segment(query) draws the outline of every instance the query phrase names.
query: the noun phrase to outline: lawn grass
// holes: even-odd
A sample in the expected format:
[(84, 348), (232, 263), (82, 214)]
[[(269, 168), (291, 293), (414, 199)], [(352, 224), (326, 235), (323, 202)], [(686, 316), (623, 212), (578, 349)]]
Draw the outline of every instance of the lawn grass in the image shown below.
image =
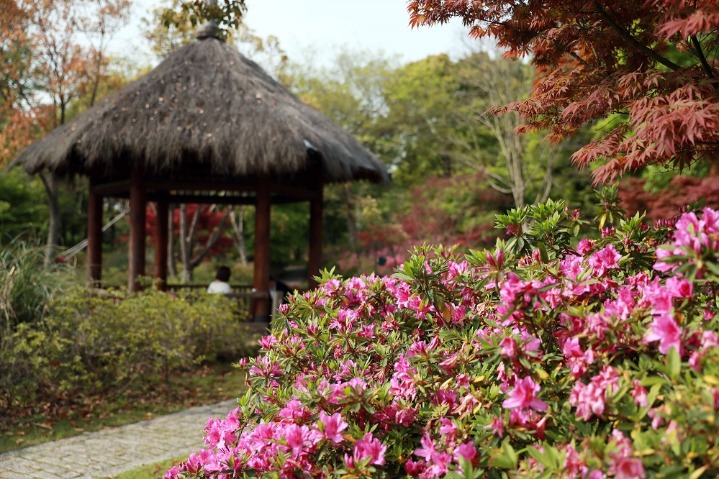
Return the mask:
[(113, 397), (90, 397), (79, 399), (71, 408), (59, 409), (53, 405), (38, 402), (33, 410), (12, 416), (0, 415), (0, 453), (103, 429), (132, 423), (196, 406), (210, 404), (223, 400), (240, 396), (245, 388), (245, 374), (230, 364), (210, 364), (197, 369), (172, 376), (168, 383), (158, 388), (131, 392)]
[(186, 455), (153, 464), (146, 465), (120, 474), (107, 479), (162, 479), (163, 476), (166, 470), (186, 459)]

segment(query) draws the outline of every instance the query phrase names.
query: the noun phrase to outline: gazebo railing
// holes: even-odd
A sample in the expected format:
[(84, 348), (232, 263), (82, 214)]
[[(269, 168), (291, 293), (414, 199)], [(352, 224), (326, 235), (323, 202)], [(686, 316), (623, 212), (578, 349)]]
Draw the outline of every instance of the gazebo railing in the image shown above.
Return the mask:
[[(252, 291), (253, 289), (252, 285), (244, 284), (231, 284), (232, 293), (225, 295), (227, 297), (233, 299), (237, 302), (238, 308), (245, 311), (250, 312), (251, 308)], [(174, 293), (188, 292), (191, 297), (206, 294), (207, 284), (167, 284), (166, 289)]]

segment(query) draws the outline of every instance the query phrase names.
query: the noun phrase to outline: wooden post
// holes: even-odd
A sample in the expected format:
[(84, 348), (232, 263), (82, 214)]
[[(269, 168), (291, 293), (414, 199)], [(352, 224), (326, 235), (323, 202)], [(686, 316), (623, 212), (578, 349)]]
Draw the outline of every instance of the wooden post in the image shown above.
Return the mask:
[(130, 189), (130, 236), (129, 253), (128, 286), (129, 291), (134, 292), (139, 291), (138, 277), (145, 275), (146, 220), (146, 194), (144, 182), (144, 172), (142, 166), (135, 164), (132, 169)]
[(270, 314), (269, 281), (270, 269), (270, 229), (271, 207), (271, 194), (269, 180), (263, 177), (258, 183), (256, 192), (255, 215), (254, 273), (252, 303), (253, 321), (268, 321)]
[(87, 230), (88, 247), (87, 256), (87, 274), (89, 283), (91, 287), (99, 287), (101, 284), (102, 262), (102, 234), (103, 212), (103, 200), (102, 196), (93, 191), (97, 181), (90, 175), (89, 184)]
[(168, 220), (169, 214), (169, 206), (167, 200), (161, 200), (156, 203), (156, 228), (155, 243), (154, 247), (155, 251), (155, 270), (156, 288), (161, 291), (165, 291), (167, 286), (168, 262), (168, 250), (169, 228)]
[(318, 282), (312, 278), (318, 274), (322, 265), (323, 216), (323, 184), (319, 183), (318, 196), (310, 200), (309, 248), (308, 269), (308, 283), (310, 288), (315, 288)]

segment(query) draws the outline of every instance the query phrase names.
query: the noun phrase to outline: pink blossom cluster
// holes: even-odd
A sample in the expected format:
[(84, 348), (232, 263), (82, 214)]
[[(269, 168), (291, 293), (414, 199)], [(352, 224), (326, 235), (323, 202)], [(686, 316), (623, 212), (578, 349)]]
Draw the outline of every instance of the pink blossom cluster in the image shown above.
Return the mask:
[[(246, 363), (250, 388), (227, 418), (208, 422), (205, 448), (166, 473), (166, 478), (305, 477), (400, 477), (439, 478), (455, 472), (495, 478), (512, 468), (516, 477), (643, 478), (677, 461), (688, 475), (719, 452), (719, 422), (712, 419), (719, 408), (719, 329), (715, 321), (717, 278), (709, 267), (687, 269), (685, 265), (717, 260), (719, 214), (706, 208), (700, 217), (691, 212), (679, 218), (671, 243), (672, 258), (657, 250), (657, 263), (637, 266), (651, 251), (653, 229), (644, 226), (639, 237), (629, 237), (619, 227), (594, 240), (585, 239), (553, 259), (543, 261), (538, 253), (516, 258), (502, 248), (463, 259), (444, 248), (420, 250), (390, 277), (328, 278), (318, 289), (293, 298), (262, 343), (262, 354)], [(677, 438), (699, 441), (696, 446), (677, 446)], [(705, 471), (719, 474), (719, 466)]]
[(697, 255), (719, 252), (719, 212), (705, 207), (700, 218), (693, 212), (683, 214), (677, 221), (673, 241), (664, 247), (658, 248), (656, 254), (658, 260), (654, 266), (658, 271), (666, 272), (676, 269), (682, 260), (697, 263)]

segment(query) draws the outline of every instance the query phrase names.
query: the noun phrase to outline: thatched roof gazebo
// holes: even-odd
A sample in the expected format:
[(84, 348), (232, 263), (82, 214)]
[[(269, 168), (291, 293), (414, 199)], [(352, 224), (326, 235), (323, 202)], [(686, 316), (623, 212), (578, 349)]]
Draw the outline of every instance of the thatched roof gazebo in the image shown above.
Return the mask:
[(148, 202), (156, 202), (158, 231), (155, 247), (155, 275), (160, 285), (166, 284), (167, 271), (168, 205), (185, 203), (252, 204), (256, 207), (254, 282), (256, 301), (255, 315), (263, 316), (268, 310), (269, 253), (270, 205), (274, 202), (310, 201), (310, 231), (309, 274), (316, 274), (321, 264), (323, 184), (361, 179), (382, 183), (390, 181), (385, 167), (350, 135), (334, 125), (322, 114), (303, 103), (263, 71), (259, 66), (219, 39), (211, 26), (202, 31), (194, 42), (172, 53), (150, 73), (131, 83), (23, 150), (12, 165), (21, 165), (30, 175), (45, 169), (59, 175), (82, 175), (88, 177), (90, 188), (88, 218), (88, 276), (93, 283), (99, 283), (101, 277), (102, 197), (128, 198), (130, 204), (129, 289), (137, 290), (137, 277), (145, 274), (145, 210)]

